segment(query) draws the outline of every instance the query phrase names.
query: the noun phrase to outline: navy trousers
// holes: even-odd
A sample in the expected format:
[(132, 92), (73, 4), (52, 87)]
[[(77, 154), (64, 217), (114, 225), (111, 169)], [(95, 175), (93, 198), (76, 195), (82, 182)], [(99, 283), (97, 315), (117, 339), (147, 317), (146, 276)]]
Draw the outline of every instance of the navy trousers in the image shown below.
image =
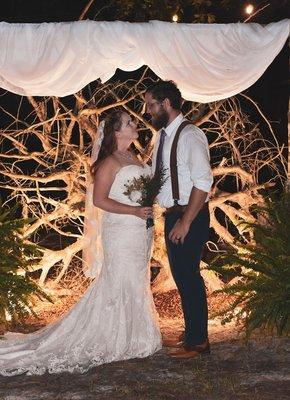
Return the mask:
[(170, 267), (172, 274), (180, 295), (185, 324), (185, 335), (184, 340), (186, 345), (197, 345), (203, 343), (208, 337), (208, 312), (205, 285), (202, 277), (200, 273), (200, 262), (203, 249), (206, 242), (209, 236), (209, 212), (208, 207), (204, 207), (199, 213), (192, 223), (183, 244), (173, 244), (168, 237), (171, 230), (178, 219), (182, 217), (181, 212), (174, 212), (165, 214), (165, 239)]

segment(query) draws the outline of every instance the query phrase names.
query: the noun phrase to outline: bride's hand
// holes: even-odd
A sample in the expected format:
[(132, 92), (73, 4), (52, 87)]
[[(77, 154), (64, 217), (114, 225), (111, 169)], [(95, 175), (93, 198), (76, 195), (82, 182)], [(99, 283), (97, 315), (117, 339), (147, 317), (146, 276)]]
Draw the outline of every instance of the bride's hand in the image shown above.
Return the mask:
[(153, 213), (153, 211), (152, 207), (144, 207), (136, 206), (138, 207), (134, 207), (134, 215), (142, 219), (147, 220), (147, 218), (152, 217)]

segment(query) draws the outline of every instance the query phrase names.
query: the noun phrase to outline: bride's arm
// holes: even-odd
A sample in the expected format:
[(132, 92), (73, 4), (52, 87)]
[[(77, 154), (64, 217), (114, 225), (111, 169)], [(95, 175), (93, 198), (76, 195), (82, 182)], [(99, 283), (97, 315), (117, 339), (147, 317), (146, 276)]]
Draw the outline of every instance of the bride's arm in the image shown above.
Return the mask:
[(117, 161), (110, 157), (108, 157), (100, 166), (97, 171), (94, 178), (93, 205), (105, 211), (113, 213), (122, 214), (127, 214), (134, 215), (143, 219), (147, 219), (147, 217), (151, 214), (152, 210), (150, 207), (143, 207), (127, 205), (114, 200), (109, 198), (110, 189), (114, 181), (116, 175), (120, 168), (120, 165)]

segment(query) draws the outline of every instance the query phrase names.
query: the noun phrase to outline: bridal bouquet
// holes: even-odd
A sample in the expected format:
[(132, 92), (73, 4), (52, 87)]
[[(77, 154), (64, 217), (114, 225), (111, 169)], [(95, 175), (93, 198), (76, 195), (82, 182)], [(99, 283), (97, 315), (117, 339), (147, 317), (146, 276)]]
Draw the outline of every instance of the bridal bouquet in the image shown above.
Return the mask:
[[(130, 200), (137, 203), (141, 206), (146, 207), (152, 207), (156, 198), (165, 182), (167, 178), (165, 177), (166, 173), (164, 167), (161, 167), (155, 174), (154, 176), (148, 175), (142, 175), (138, 178), (134, 178), (126, 184), (125, 183), (126, 190), (124, 193)], [(154, 226), (153, 218), (147, 218), (146, 225), (147, 229)]]

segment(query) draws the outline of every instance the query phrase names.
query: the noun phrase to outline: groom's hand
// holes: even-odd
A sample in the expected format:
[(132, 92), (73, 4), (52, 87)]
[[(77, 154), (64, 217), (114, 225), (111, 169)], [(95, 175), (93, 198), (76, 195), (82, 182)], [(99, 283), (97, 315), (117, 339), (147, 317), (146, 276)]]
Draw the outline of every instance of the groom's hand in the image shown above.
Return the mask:
[(186, 222), (181, 219), (177, 220), (177, 221), (172, 229), (169, 234), (169, 240), (170, 240), (175, 244), (179, 244), (179, 243), (183, 244), (184, 242), (184, 240), (189, 230), (190, 226), (190, 224)]

